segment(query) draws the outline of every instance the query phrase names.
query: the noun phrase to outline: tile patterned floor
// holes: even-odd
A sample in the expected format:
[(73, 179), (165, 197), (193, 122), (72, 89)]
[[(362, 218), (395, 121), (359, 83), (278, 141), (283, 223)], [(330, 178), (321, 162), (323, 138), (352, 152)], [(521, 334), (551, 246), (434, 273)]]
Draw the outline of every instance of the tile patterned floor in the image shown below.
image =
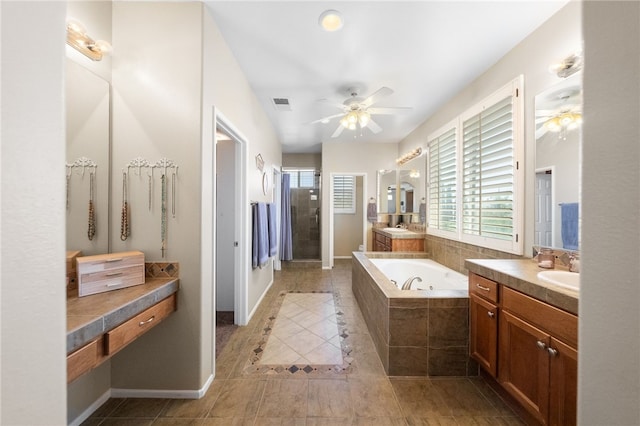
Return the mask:
[[(89, 425), (297, 425), (303, 426), (330, 425), (520, 425), (524, 424), (507, 404), (479, 377), (459, 378), (386, 377), (359, 309), (351, 291), (351, 261), (339, 261), (331, 272), (316, 268), (304, 268), (305, 264), (288, 264), (286, 269), (276, 274), (274, 283), (248, 326), (239, 328), (233, 335), (217, 360), (216, 377), (207, 394), (199, 400), (141, 399), (110, 399), (82, 424)], [(299, 340), (290, 336), (303, 332)]]

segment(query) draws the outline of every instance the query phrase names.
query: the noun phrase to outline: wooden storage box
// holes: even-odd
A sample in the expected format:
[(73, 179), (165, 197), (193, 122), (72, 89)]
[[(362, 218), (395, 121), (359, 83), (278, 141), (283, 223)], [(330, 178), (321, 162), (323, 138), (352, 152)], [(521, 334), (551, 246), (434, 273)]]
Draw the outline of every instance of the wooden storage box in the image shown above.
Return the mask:
[(144, 284), (145, 280), (145, 267), (144, 254), (139, 251), (131, 251), (129, 252), (124, 252), (82, 257), (77, 257), (78, 293), (78, 297)]
[(76, 259), (82, 255), (82, 251), (66, 251), (66, 266), (67, 288), (67, 297), (72, 296), (77, 290), (77, 278)]

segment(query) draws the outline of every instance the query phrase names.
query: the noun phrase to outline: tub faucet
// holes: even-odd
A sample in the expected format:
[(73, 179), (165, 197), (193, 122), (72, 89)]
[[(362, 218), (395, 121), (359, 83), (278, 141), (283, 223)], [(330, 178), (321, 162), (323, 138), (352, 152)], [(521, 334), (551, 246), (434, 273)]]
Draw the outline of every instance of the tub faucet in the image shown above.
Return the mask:
[(420, 277), (416, 276), (414, 277), (412, 277), (408, 278), (402, 286), (401, 289), (404, 290), (410, 290), (411, 288), (411, 286), (414, 280), (417, 280), (418, 282), (422, 282), (422, 280)]

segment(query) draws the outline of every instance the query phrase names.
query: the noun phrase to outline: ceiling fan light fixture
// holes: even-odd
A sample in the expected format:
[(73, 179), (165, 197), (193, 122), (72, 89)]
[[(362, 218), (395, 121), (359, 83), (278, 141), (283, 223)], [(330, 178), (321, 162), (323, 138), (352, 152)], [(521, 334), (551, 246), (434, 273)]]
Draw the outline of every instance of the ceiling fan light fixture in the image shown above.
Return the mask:
[(358, 121), (361, 127), (366, 127), (369, 122), (371, 118), (370, 113), (369, 113), (366, 111), (360, 111), (358, 115)]
[(344, 21), (342, 17), (341, 13), (335, 10), (326, 10), (320, 15), (319, 20), (319, 24), (325, 31), (330, 32), (338, 31), (343, 27)]

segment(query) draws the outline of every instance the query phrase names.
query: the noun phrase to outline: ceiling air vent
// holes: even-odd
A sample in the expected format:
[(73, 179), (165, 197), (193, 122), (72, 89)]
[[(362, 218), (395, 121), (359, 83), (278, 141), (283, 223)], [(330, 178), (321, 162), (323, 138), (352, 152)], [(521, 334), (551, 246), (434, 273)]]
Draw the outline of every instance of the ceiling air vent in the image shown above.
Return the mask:
[(272, 101), (276, 110), (281, 111), (292, 111), (289, 99), (285, 98), (273, 98)]

